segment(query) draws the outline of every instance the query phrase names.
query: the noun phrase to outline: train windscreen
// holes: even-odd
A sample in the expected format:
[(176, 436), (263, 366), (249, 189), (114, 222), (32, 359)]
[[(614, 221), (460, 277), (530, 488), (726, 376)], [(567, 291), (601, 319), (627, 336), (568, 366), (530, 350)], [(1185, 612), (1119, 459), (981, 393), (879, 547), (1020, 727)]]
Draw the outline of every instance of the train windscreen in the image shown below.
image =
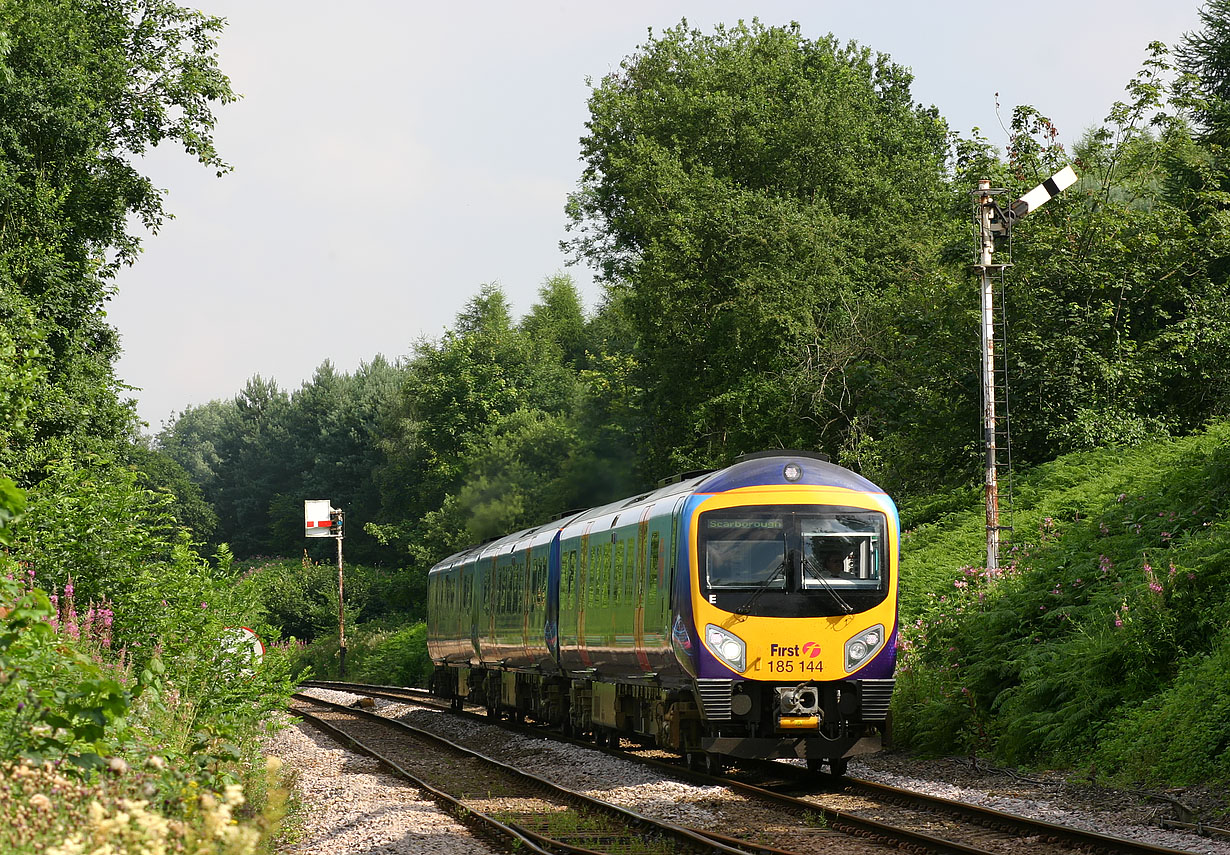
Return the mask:
[(701, 587), (712, 602), (724, 608), (762, 615), (814, 615), (850, 613), (880, 602), (887, 593), (886, 518), (882, 513), (856, 509), (803, 506), (766, 506), (725, 509), (701, 514), (698, 538)]

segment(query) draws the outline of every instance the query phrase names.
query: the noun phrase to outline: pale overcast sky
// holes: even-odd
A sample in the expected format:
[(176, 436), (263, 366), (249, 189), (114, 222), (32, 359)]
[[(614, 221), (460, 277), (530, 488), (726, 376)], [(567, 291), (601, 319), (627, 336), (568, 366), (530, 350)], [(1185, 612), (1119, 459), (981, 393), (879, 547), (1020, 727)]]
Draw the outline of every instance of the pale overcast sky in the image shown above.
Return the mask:
[(562, 270), (572, 273), (591, 309), (599, 295), (589, 270), (569, 267), (557, 244), (565, 237), (564, 199), (579, 178), (578, 143), (586, 119), (587, 77), (596, 82), (645, 40), (648, 27), (658, 33), (683, 19), (702, 29), (755, 17), (769, 25), (798, 21), (809, 39), (832, 34), (862, 43), (913, 70), (915, 100), (937, 109), (963, 136), (976, 126), (1002, 150), (1013, 105), (1031, 103), (1053, 119), (1066, 143), (1101, 122), (1157, 39), (1171, 46), (1198, 25), (1197, 3), (1186, 0), (1036, 0), (1028, 4), (925, 0), (686, 2), (432, 2), (205, 0), (204, 11), (228, 19), (219, 50), (222, 68), (244, 100), (217, 110), (216, 145), (235, 171), (220, 179), (179, 150), (156, 151), (144, 164), (176, 217), (146, 241), (143, 259), (121, 273), (107, 314), (122, 336), (124, 354), (118, 366), (152, 432), (186, 407), (235, 396), (255, 373), (294, 391), (327, 359), (348, 373), (380, 353), (392, 360), (409, 354), (417, 338), (439, 336), (484, 282), (500, 283), (519, 317), (533, 304), (544, 278)]

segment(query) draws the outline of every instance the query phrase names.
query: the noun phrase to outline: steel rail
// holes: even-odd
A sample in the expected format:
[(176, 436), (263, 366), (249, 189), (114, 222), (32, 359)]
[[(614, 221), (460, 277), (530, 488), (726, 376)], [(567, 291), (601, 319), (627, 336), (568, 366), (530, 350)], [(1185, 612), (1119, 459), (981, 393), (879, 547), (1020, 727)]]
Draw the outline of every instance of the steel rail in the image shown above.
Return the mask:
[[(1192, 855), (1186, 851), (1029, 818), (994, 809), (851, 777), (838, 779), (848, 792), (950, 816), (994, 830), (1026, 836), (1036, 836), (1052, 842), (1127, 855)], [(860, 832), (878, 835), (899, 832), (911, 835), (919, 833), (882, 824), (842, 811), (825, 808), (815, 803), (734, 778), (713, 776), (677, 765), (620, 751), (613, 751), (542, 728), (529, 728), (536, 736), (545, 731), (554, 738), (575, 743), (639, 762), (706, 785), (729, 785), (749, 794), (798, 808), (821, 811), (832, 827), (841, 822), (852, 822)], [(302, 685), (349, 691), (392, 700), (415, 699), (445, 706), (450, 702), (423, 689), (310, 680)], [(814, 774), (795, 766), (767, 761), (756, 765), (761, 769), (770, 769), (794, 783), (814, 784)], [(933, 851), (970, 852), (962, 845), (921, 834), (921, 838), (908, 841)], [(947, 850), (931, 847), (933, 842), (959, 848)]]
[(541, 848), (533, 838), (510, 826), (482, 812), (467, 806), (461, 801), (429, 784), (406, 769), (320, 717), (303, 709), (291, 708), (292, 714), (307, 721), (339, 742), (376, 759), (380, 764), (426, 793), (456, 819), (464, 824), (473, 822), (481, 826), (485, 832), (514, 841), (536, 855), (555, 855), (550, 850)]
[(1024, 817), (995, 809), (930, 795), (861, 779), (847, 779), (847, 791), (951, 814), (992, 828), (1030, 835), (1035, 835), (1070, 844), (1076, 847), (1092, 847), (1126, 855), (1191, 855), (1185, 851), (1103, 834), (1082, 829)]
[[(751, 797), (769, 801), (803, 814), (816, 814), (822, 816), (827, 827), (853, 837), (868, 838), (892, 845), (906, 844), (937, 855), (990, 855), (987, 850), (915, 831), (897, 827), (763, 789), (733, 779), (713, 777), (672, 764), (599, 748), (609, 754), (657, 768), (672, 776), (695, 780), (700, 784), (723, 786), (741, 791)], [(444, 699), (429, 695), (424, 690), (405, 687), (373, 687), (360, 684), (323, 681), (309, 681), (303, 686), (349, 691), (392, 700), (406, 700), (408, 695), (443, 703)], [(595, 745), (547, 731), (552, 737), (593, 749)], [(687, 829), (693, 833), (714, 839), (731, 840), (701, 829)], [(543, 729), (526, 727), (525, 732), (540, 736)], [(739, 841), (739, 846), (752, 847), (756, 846), (746, 841)], [(481, 716), (466, 713), (481, 721)]]
[[(644, 828), (661, 835), (670, 837), (692, 850), (721, 855), (746, 855), (768, 851), (751, 843), (736, 847), (683, 827), (648, 817), (623, 807), (584, 795), (465, 747), (430, 732), (372, 712), (297, 693), (292, 696), (296, 699), (399, 730), (462, 755), (474, 758), (484, 764), (548, 792), (561, 801), (581, 804), (593, 811), (615, 817), (630, 826)], [(543, 852), (557, 852), (594, 853), (591, 849), (576, 847), (566, 842), (543, 835), (515, 824), (504, 824), (492, 818), (491, 822), (508, 829), (517, 839), (533, 839)], [(440, 792), (398, 766), (353, 736), (347, 735), (346, 741), (362, 751), (397, 769), (399, 773), (433, 793)], [(461, 805), (466, 811), (477, 812), (459, 799), (443, 794), (448, 803)], [(297, 707), (290, 711), (296, 715), (302, 713)]]

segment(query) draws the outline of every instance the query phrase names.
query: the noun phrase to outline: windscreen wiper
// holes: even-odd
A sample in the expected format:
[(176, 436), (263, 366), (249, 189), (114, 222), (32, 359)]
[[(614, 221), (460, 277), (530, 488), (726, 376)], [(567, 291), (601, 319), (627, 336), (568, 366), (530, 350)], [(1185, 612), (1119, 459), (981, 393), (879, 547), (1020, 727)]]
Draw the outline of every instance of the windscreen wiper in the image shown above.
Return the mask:
[(736, 609), (736, 613), (746, 616), (750, 613), (751, 609), (755, 602), (783, 572), (786, 566), (786, 559), (784, 556), (777, 566), (750, 596), (747, 600)]
[(824, 590), (830, 594), (845, 614), (851, 614), (856, 610), (844, 600), (833, 585), (824, 577), (819, 568), (804, 555), (802, 558), (804, 574), (809, 575), (821, 584)]

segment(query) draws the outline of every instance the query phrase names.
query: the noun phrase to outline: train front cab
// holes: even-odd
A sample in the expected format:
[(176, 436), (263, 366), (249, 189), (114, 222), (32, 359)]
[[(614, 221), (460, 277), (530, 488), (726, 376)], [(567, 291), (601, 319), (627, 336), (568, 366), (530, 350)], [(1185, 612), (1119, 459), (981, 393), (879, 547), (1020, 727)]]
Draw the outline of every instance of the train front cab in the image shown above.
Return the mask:
[(842, 774), (850, 757), (879, 750), (892, 690), (896, 640), (898, 523), (895, 507), (883, 493), (832, 486), (766, 486), (695, 496), (687, 515), (689, 566), (695, 570), (679, 585), (680, 613), (692, 618), (679, 629), (701, 643), (692, 645), (700, 732), (693, 745), (702, 761), (717, 765), (723, 757), (806, 759), (809, 767)]

